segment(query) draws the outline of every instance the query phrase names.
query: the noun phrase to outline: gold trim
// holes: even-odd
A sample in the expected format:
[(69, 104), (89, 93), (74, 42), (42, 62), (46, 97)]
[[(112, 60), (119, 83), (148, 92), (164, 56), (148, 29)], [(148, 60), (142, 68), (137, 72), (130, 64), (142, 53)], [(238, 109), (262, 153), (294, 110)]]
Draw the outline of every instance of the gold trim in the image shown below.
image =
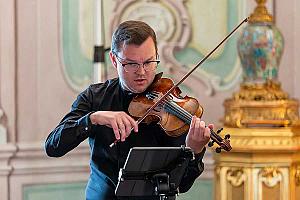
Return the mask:
[(299, 126), (299, 102), (294, 99), (289, 99), (288, 94), (281, 89), (280, 84), (271, 80), (269, 80), (262, 84), (251, 83), (253, 84), (241, 84), (239, 92), (233, 94), (233, 98), (224, 100), (225, 113), (224, 120), (224, 124), (229, 127), (278, 127)]
[(261, 180), (261, 182), (265, 183), (267, 187), (273, 187), (282, 181), (282, 175), (278, 168), (276, 167), (266, 167), (260, 171), (259, 176)]
[(298, 165), (296, 166), (295, 175), (295, 182), (296, 186), (300, 186), (300, 165)]
[(233, 169), (229, 169), (227, 172), (226, 178), (231, 185), (235, 187), (238, 187), (242, 185), (242, 183), (244, 183), (246, 179), (246, 176), (244, 172), (243, 168), (231, 168)]
[(255, 23), (266, 22), (273, 23), (273, 17), (268, 11), (265, 5), (265, 4), (267, 0), (256, 0), (257, 5), (258, 4), (254, 11), (255, 12), (250, 15), (249, 23)]
[(288, 94), (281, 89), (281, 84), (272, 80), (267, 80), (266, 82), (261, 84), (257, 83), (242, 83), (240, 87), (240, 91), (239, 92), (234, 94), (234, 100), (239, 100), (254, 101), (252, 100), (259, 101), (265, 101), (284, 100), (288, 100)]
[(300, 128), (283, 127), (281, 128), (235, 128), (225, 127), (221, 134), (222, 137), (226, 134), (230, 134), (231, 136), (230, 142), (233, 149), (232, 152), (263, 152), (261, 151), (267, 152), (274, 151), (282, 153), (293, 152), (298, 152), (300, 147)]

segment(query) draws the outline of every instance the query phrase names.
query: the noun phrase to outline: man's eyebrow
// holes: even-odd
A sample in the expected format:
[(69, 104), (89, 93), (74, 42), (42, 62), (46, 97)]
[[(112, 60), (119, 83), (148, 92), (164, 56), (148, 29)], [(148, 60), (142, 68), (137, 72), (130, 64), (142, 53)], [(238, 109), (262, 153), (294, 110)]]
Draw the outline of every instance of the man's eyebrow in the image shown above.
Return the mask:
[[(135, 63), (138, 63), (138, 61), (127, 58), (122, 60), (126, 61), (133, 62)], [(144, 62), (150, 61), (154, 59), (155, 57), (156, 56), (151, 56), (151, 57), (145, 60)]]

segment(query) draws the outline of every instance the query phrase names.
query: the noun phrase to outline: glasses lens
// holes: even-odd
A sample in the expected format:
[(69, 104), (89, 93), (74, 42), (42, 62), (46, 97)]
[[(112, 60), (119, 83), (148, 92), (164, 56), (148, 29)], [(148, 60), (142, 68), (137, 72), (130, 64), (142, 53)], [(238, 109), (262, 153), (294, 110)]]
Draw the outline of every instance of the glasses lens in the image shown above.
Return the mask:
[(155, 70), (159, 62), (160, 61), (149, 61), (144, 63), (144, 67), (145, 71), (151, 71)]
[(136, 72), (138, 70), (139, 66), (139, 64), (137, 63), (129, 63), (124, 65), (124, 70), (128, 72)]

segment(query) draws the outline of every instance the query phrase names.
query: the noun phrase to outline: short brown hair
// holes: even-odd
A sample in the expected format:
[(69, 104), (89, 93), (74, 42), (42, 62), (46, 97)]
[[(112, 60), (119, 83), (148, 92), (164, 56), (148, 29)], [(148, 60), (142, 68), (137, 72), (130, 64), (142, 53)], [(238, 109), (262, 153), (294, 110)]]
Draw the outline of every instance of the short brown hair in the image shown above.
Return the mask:
[(152, 38), (155, 45), (156, 55), (157, 53), (157, 44), (156, 35), (154, 31), (149, 25), (144, 22), (140, 21), (129, 20), (129, 21), (122, 22), (117, 28), (113, 34), (112, 37), (111, 50), (114, 54), (120, 52), (121, 45), (125, 44), (126, 45), (134, 44), (135, 45), (141, 45), (148, 37)]

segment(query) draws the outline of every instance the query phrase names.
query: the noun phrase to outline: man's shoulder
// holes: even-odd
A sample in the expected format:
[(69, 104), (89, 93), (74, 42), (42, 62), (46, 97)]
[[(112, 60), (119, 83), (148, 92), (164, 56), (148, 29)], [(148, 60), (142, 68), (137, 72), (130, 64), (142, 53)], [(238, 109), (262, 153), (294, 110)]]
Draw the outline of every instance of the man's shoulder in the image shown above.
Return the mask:
[(104, 82), (92, 84), (86, 89), (89, 90), (90, 90), (97, 93), (98, 92), (103, 91), (101, 90), (106, 90), (110, 88), (114, 88), (114, 87), (118, 86), (119, 82), (119, 79), (117, 78), (112, 78), (114, 79), (109, 79)]

